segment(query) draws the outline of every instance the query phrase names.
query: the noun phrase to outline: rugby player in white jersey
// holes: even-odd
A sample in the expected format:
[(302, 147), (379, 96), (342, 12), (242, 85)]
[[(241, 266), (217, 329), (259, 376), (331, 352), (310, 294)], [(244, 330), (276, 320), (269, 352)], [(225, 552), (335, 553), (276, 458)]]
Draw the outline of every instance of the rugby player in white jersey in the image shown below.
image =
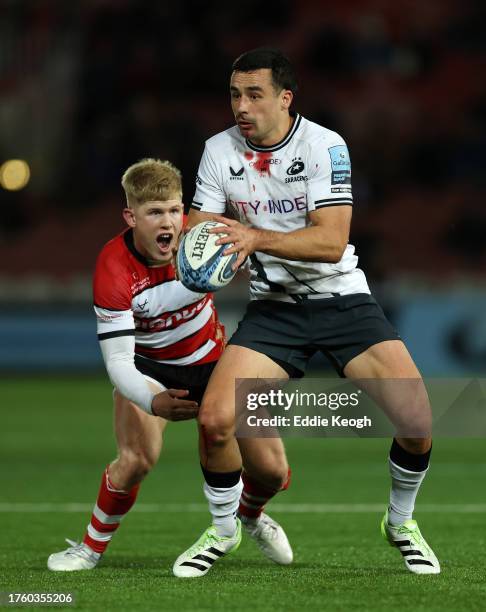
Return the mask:
[[(168, 422), (194, 418), (210, 375), (224, 348), (224, 330), (218, 320), (211, 294), (190, 292), (176, 278), (172, 263), (173, 253), (183, 226), (182, 185), (180, 171), (167, 161), (145, 159), (127, 169), (121, 181), (128, 203), (122, 214), (129, 228), (104, 246), (98, 258), (94, 278), (94, 299), (100, 345), (107, 370), (114, 387), (114, 424), (119, 456), (104, 470), (96, 503), (82, 543), (78, 544), (69, 540), (70, 548), (49, 556), (48, 568), (55, 571), (71, 571), (92, 569), (97, 565), (123, 518), (135, 502), (141, 482), (157, 461), (161, 450), (163, 433)], [(205, 555), (181, 569), (178, 575), (206, 574), (215, 561), (238, 547), (241, 539), (240, 523), (234, 519), (242, 489), (240, 453), (234, 447), (233, 467), (216, 472), (201, 462), (205, 482), (204, 489), (214, 521), (206, 535), (212, 545)], [(281, 526), (268, 519), (276, 527), (263, 529), (251, 534), (266, 556), (278, 563), (285, 564), (291, 561), (292, 552)], [(261, 478), (265, 457), (255, 455), (247, 461), (249, 473)], [(251, 499), (251, 477), (250, 486), (245, 482), (241, 499)], [(279, 439), (273, 443), (277, 450), (283, 445)]]
[[(212, 374), (198, 417), (214, 443), (206, 448), (209, 464), (220, 470), (231, 464), (235, 407), (235, 378), (277, 378), (302, 375), (311, 356), (320, 349), (340, 375), (355, 380), (371, 379), (383, 382), (392, 379), (412, 379), (421, 385), (422, 392), (416, 395), (417, 385), (402, 385), (398, 394), (384, 384), (369, 391), (388, 414), (398, 413), (419, 433), (393, 439), (389, 457), (391, 488), (389, 504), (380, 526), (384, 537), (402, 553), (407, 569), (418, 574), (440, 573), (440, 565), (412, 517), (416, 496), (429, 464), (431, 411), (418, 371), (402, 341), (370, 294), (364, 273), (358, 268), (353, 246), (348, 243), (352, 212), (351, 167), (347, 147), (341, 136), (302, 117), (290, 108), (297, 88), (293, 69), (287, 58), (276, 49), (256, 49), (240, 56), (234, 63), (230, 84), (231, 105), (237, 125), (207, 140), (201, 161), (188, 225), (215, 218), (228, 226), (212, 231), (222, 234), (219, 244), (235, 244), (225, 252), (238, 254), (236, 268), (249, 256), (251, 263), (251, 299), (245, 315)], [(220, 216), (231, 211), (240, 221)], [(421, 425), (414, 428), (417, 413)]]

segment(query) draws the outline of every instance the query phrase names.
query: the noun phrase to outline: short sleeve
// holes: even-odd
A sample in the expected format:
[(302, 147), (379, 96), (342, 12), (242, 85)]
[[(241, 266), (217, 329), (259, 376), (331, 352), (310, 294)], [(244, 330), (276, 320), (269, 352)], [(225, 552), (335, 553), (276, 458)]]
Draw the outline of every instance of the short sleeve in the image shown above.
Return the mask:
[(226, 207), (226, 196), (223, 190), (222, 182), (219, 177), (217, 166), (209, 147), (206, 143), (196, 179), (196, 190), (191, 207), (202, 212), (223, 213)]
[(336, 139), (331, 143), (321, 140), (314, 144), (311, 155), (309, 179), (307, 183), (308, 197), (308, 210), (313, 211), (326, 206), (347, 205), (353, 205), (351, 182), (351, 162), (347, 147), (343, 139), (336, 135)]
[(134, 335), (135, 326), (131, 304), (131, 290), (128, 276), (128, 271), (124, 271), (123, 267), (118, 259), (108, 254), (103, 250), (97, 260), (93, 282), (94, 307), (97, 319), (97, 331), (99, 340), (126, 335)]

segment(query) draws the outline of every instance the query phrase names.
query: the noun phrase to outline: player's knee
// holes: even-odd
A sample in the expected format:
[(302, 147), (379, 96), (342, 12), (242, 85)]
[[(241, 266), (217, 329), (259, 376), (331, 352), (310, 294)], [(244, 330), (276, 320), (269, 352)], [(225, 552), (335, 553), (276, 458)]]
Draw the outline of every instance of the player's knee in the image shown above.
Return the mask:
[(148, 452), (131, 450), (130, 451), (121, 452), (119, 460), (120, 466), (127, 482), (130, 482), (132, 485), (142, 481), (154, 466), (156, 461)]
[(238, 441), (243, 461), (244, 470), (250, 477), (264, 486), (272, 490), (277, 491), (287, 488), (289, 480), (290, 471), (283, 443), (279, 438), (272, 438), (267, 439), (257, 438), (250, 440), (241, 437)]
[(262, 481), (267, 487), (276, 491), (280, 491), (286, 487), (288, 480), (288, 466), (286, 463), (283, 465), (273, 465), (271, 464), (263, 467), (260, 477), (261, 477)]
[(210, 448), (215, 446), (220, 447), (225, 447), (234, 435), (234, 430), (231, 424), (223, 421), (203, 418), (199, 423), (201, 435), (206, 447)]
[(198, 415), (198, 419), (201, 435), (203, 436), (206, 446), (225, 446), (234, 435), (234, 418), (223, 411), (213, 402), (204, 402)]

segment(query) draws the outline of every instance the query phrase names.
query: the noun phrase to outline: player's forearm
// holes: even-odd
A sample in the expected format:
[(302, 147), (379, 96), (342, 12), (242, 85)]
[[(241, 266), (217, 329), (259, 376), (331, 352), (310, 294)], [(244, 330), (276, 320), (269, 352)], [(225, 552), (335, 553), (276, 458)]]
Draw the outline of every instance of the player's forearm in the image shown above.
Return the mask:
[(153, 414), (151, 406), (155, 393), (151, 392), (147, 382), (143, 376), (135, 367), (123, 362), (107, 364), (107, 370), (110, 380), (116, 389), (125, 397), (149, 414)]
[(339, 236), (326, 235), (322, 227), (312, 226), (286, 233), (267, 230), (254, 229), (254, 250), (266, 253), (273, 256), (291, 260), (309, 261), (325, 263), (335, 263), (340, 262), (348, 241)]
[(145, 378), (136, 368), (134, 362), (133, 337), (127, 336), (122, 336), (101, 341), (100, 345), (108, 375), (115, 388), (125, 397), (134, 403), (149, 414), (153, 414), (151, 407), (153, 397), (155, 394), (151, 391)]
[(187, 220), (186, 227), (189, 230), (196, 225), (203, 222), (208, 221), (214, 220), (214, 219), (219, 216), (215, 213), (202, 212), (191, 208), (189, 212)]

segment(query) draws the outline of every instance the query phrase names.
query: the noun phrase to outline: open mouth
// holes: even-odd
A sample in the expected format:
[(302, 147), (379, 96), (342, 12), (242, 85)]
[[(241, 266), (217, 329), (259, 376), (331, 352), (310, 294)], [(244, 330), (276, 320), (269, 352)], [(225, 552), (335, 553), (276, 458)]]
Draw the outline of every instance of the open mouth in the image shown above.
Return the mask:
[(156, 239), (159, 249), (162, 253), (166, 253), (169, 251), (173, 236), (174, 235), (168, 232), (164, 232), (164, 233), (159, 234)]

